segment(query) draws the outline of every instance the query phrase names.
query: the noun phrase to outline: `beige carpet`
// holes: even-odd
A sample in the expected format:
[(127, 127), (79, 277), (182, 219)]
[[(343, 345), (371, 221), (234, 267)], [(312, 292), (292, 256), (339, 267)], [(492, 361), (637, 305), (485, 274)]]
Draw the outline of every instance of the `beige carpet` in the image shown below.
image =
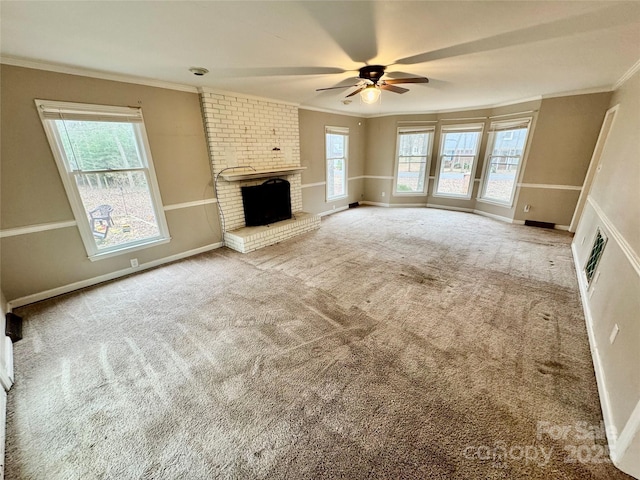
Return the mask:
[(628, 478), (605, 461), (599, 402), (567, 234), (502, 223), (470, 214), (424, 209), (360, 208), (325, 217), (319, 231), (246, 255), (223, 249), (17, 310), (25, 318), (24, 339), (15, 345), (16, 383), (9, 395), (6, 470), (7, 479), (318, 479), (322, 478), (455, 479), (607, 479)]

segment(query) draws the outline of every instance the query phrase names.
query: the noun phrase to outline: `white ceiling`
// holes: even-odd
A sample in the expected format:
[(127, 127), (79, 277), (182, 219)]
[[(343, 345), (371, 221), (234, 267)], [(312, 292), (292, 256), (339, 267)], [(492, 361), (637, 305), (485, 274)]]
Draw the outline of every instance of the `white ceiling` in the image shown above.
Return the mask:
[[(399, 112), (428, 112), (499, 104), (567, 92), (609, 89), (640, 59), (640, 2), (583, 1), (471, 2), (443, 1), (312, 2), (184, 1), (145, 2), (131, 1), (38, 2), (1, 0), (1, 52), (3, 56), (194, 86), (201, 86), (297, 103), (308, 107), (371, 115)], [(357, 69), (366, 64), (389, 65), (387, 77), (427, 76), (431, 83), (406, 85), (411, 91), (401, 95), (384, 91), (379, 104), (363, 105), (357, 95), (349, 106), (341, 102), (352, 89), (315, 92), (317, 88), (356, 84)], [(205, 77), (196, 77), (187, 70), (194, 65), (211, 70)]]

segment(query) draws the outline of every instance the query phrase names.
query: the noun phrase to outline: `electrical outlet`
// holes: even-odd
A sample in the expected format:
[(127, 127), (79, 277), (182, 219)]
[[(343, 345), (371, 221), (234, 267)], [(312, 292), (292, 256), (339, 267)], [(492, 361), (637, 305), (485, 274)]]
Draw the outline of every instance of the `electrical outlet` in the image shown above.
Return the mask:
[(619, 332), (619, 326), (616, 324), (614, 324), (614, 326), (610, 335), (610, 339), (609, 337), (610, 344), (613, 344), (616, 339)]
[(383, 197), (385, 197), (386, 193), (384, 192), (382, 192), (381, 195)]
[(528, 204), (527, 203), (524, 207), (524, 212), (526, 213), (530, 211), (531, 206)]
[(136, 258), (130, 260), (131, 266), (133, 268), (135, 268), (139, 266), (138, 259)]

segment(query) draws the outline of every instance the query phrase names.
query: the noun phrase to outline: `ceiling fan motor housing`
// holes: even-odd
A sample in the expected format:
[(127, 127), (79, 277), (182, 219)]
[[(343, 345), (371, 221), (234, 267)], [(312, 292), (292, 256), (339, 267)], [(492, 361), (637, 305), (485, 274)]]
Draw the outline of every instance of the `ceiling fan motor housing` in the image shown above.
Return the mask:
[(359, 77), (363, 79), (368, 80), (376, 84), (380, 81), (380, 79), (384, 74), (386, 67), (381, 65), (368, 65), (359, 69)]

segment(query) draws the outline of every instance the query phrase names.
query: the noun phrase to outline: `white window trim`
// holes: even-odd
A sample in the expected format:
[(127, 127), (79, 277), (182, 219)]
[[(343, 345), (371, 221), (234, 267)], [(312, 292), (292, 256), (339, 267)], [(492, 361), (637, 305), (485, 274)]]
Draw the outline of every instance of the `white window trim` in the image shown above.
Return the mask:
[[(466, 200), (471, 200), (475, 183), (475, 176), (477, 169), (478, 161), (482, 143), (484, 130), (484, 123), (473, 123), (471, 124), (449, 125), (441, 126), (440, 135), (440, 142), (437, 162), (432, 196), (436, 197)], [(465, 195), (454, 194), (438, 193), (438, 188), (440, 176), (441, 163), (443, 155), (442, 152), (444, 145), (443, 139), (445, 133), (454, 132), (463, 132), (470, 131), (479, 132), (480, 135), (470, 174), (470, 184), (468, 193)]]
[[(529, 150), (529, 142), (533, 119), (532, 117), (523, 118), (492, 122), (490, 127), (483, 167), (478, 194), (477, 201), (503, 207), (512, 208), (517, 191), (519, 187), (519, 181), (523, 166)], [(515, 177), (514, 185), (511, 193), (511, 197), (509, 201), (503, 201), (485, 196), (488, 176), (488, 171), (490, 167), (490, 157), (494, 146), (495, 138), (495, 132), (517, 127), (519, 125), (524, 126), (525, 122), (527, 127), (527, 131), (524, 144), (523, 152), (520, 158)]]
[[(89, 260), (94, 261), (111, 257), (169, 242), (171, 240), (164, 211), (141, 109), (137, 108), (99, 105), (43, 100), (35, 99), (35, 104), (52, 151), (65, 191), (74, 215), (79, 232), (84, 244)], [(66, 165), (63, 146), (57, 130), (53, 125), (51, 112), (55, 111), (72, 116), (74, 112), (98, 117), (121, 118), (125, 122), (134, 122), (139, 131), (136, 140), (138, 144), (138, 150), (146, 166), (149, 190), (159, 231), (159, 236), (152, 238), (148, 238), (122, 245), (118, 245), (105, 249), (98, 250), (78, 189)]]
[[(398, 197), (413, 197), (417, 196), (424, 197), (428, 196), (429, 173), (430, 171), (434, 136), (435, 130), (435, 126), (413, 126), (411, 127), (398, 127), (396, 135), (396, 151), (392, 195)], [(410, 133), (428, 133), (428, 138), (424, 184), (424, 192), (398, 192), (397, 188), (399, 163), (400, 133)]]
[[(348, 187), (349, 179), (348, 175), (349, 139), (349, 128), (347, 127), (325, 126), (324, 144), (325, 152), (324, 156), (325, 172), (325, 181), (326, 185), (325, 192), (326, 203), (333, 202), (344, 199), (348, 197)], [(345, 193), (343, 195), (335, 196), (329, 196), (329, 183), (327, 163), (328, 163), (327, 152), (327, 146), (326, 135), (331, 134), (343, 135), (345, 138), (344, 161), (344, 173), (345, 177), (344, 188)]]

